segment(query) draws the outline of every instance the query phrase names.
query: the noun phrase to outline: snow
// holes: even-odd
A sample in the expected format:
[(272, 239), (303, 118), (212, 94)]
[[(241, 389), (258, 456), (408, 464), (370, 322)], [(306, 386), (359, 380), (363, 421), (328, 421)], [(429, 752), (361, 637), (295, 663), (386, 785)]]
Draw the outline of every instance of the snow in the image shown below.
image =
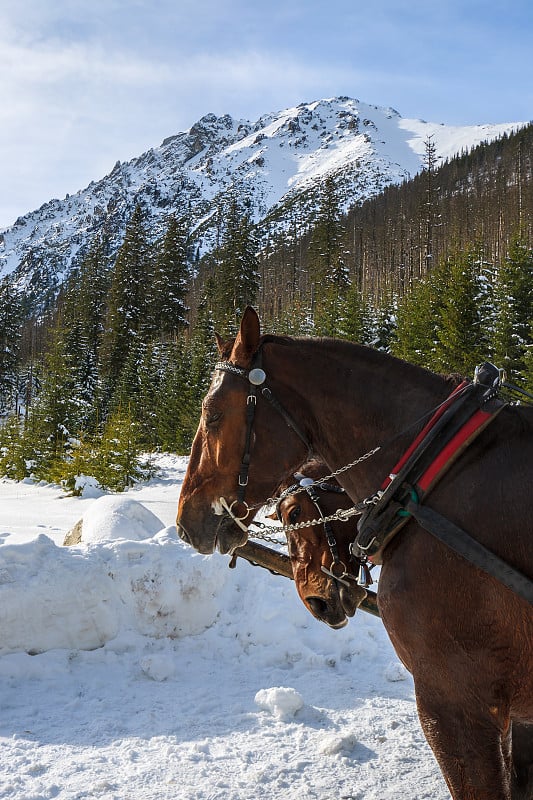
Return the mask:
[(187, 131), (168, 137), (162, 144), (125, 163), (118, 164), (108, 175), (63, 200), (54, 199), (20, 218), (14, 225), (0, 231), (0, 276), (14, 273), (21, 288), (30, 286), (32, 273), (24, 268), (27, 253), (40, 254), (59, 282), (79, 250), (92, 240), (96, 231), (105, 223), (112, 249), (118, 247), (124, 233), (123, 221), (129, 217), (132, 203), (142, 200), (153, 216), (152, 226), (163, 223), (170, 211), (189, 216), (193, 230), (211, 228), (197, 235), (202, 253), (215, 245), (214, 227), (205, 224), (216, 216), (213, 206), (223, 194), (233, 188), (251, 199), (255, 221), (259, 222), (279, 207), (296, 199), (299, 194), (322, 182), (329, 175), (336, 177), (343, 209), (421, 171), (428, 137), (436, 144), (437, 162), (524, 126), (525, 121), (494, 125), (454, 126), (401, 117), (397, 111), (346, 97), (332, 97), (263, 115), (256, 122), (206, 115)]
[[(0, 797), (18, 800), (138, 800), (254, 800), (328, 800), (408, 798), (442, 800), (449, 794), (417, 721), (412, 679), (397, 659), (380, 620), (360, 611), (343, 630), (333, 631), (312, 618), (300, 602), (292, 582), (241, 561), (230, 571), (227, 556), (201, 556), (180, 541), (173, 522), (187, 459), (159, 455), (160, 476), (121, 495), (68, 498), (55, 486), (2, 481), (0, 489)], [(66, 534), (82, 516), (82, 543), (69, 547), (61, 546)]]

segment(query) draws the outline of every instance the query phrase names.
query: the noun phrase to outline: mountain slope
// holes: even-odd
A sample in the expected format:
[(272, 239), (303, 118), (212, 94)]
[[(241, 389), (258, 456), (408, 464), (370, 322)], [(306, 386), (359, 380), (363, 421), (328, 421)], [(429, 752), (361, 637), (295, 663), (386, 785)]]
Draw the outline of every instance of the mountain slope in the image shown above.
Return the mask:
[(439, 156), (443, 159), (520, 127), (522, 123), (454, 127), (403, 118), (397, 112), (344, 97), (310, 103), (263, 116), (256, 123), (208, 114), (187, 130), (165, 140), (161, 145), (124, 164), (118, 162), (108, 175), (62, 201), (55, 199), (19, 219), (0, 235), (0, 275), (12, 274), (19, 286), (40, 305), (55, 294), (63, 279), (98, 231), (106, 231), (113, 251), (120, 245), (125, 225), (137, 203), (141, 203), (153, 216), (151, 228), (155, 237), (161, 233), (168, 213), (187, 216), (197, 245), (204, 253), (212, 248), (216, 239), (216, 221), (221, 199), (231, 190), (249, 198), (256, 222), (285, 225), (288, 206), (302, 225), (312, 212), (317, 187), (326, 177), (333, 176), (344, 208), (381, 191), (388, 184), (401, 181), (421, 170), (427, 136), (431, 136)]

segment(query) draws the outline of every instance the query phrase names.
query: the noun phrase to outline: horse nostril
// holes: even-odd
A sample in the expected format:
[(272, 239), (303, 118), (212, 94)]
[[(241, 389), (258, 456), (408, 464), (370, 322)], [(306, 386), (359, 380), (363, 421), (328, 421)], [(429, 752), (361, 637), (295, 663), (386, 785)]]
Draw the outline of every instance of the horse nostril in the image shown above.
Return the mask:
[(327, 613), (328, 607), (327, 603), (322, 599), (318, 597), (311, 596), (306, 598), (306, 602), (314, 613), (319, 616), (323, 616)]

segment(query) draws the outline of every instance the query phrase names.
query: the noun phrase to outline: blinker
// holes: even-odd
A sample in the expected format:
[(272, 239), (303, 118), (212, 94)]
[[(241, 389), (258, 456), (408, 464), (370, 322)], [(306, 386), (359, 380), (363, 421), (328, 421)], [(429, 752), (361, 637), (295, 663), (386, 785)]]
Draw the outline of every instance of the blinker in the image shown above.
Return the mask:
[(253, 368), (248, 374), (248, 378), (249, 382), (253, 385), (258, 386), (264, 383), (266, 379), (266, 374), (263, 369), (257, 368)]

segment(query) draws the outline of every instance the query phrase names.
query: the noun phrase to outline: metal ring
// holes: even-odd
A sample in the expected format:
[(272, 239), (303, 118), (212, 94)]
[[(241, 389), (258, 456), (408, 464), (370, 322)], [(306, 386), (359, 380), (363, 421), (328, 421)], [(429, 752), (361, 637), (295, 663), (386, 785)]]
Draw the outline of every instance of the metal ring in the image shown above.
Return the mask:
[(242, 500), (242, 505), (247, 509), (245, 514), (241, 517), (236, 516), (232, 509), (234, 505), (239, 503), (239, 500), (234, 500), (229, 506), (227, 501), (224, 497), (220, 497), (219, 500), (221, 506), (228, 514), (235, 523), (244, 531), (248, 534), (248, 527), (242, 521), (247, 518), (251, 510), (246, 502)]
[[(346, 576), (346, 567), (344, 563), (345, 562), (340, 561), (336, 560), (338, 561), (333, 561), (330, 566), (330, 573), (334, 575), (336, 577), (340, 577), (342, 578), (345, 574)], [(341, 568), (342, 566), (342, 570), (338, 576), (335, 573), (335, 568), (338, 564)]]

